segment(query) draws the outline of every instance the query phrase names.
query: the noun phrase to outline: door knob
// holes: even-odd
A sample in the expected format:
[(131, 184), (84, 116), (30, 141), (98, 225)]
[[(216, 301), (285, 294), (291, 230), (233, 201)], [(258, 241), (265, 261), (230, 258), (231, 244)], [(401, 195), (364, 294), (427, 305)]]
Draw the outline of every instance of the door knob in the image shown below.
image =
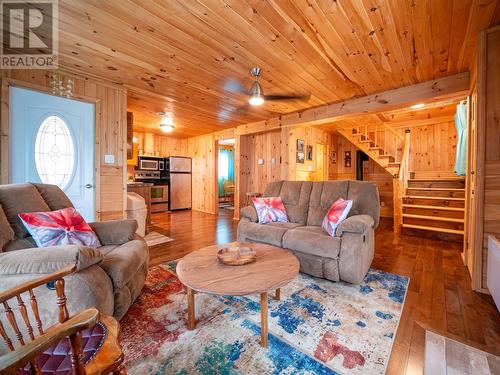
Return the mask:
[(86, 184), (85, 187), (86, 189), (90, 189), (94, 186), (91, 184)]

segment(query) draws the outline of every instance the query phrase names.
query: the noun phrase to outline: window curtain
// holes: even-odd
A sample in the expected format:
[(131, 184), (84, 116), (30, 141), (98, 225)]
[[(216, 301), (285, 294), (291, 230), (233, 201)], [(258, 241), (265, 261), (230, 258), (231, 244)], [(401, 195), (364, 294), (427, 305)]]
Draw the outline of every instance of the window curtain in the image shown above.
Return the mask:
[(219, 197), (225, 196), (227, 193), (224, 188), (224, 184), (228, 181), (232, 184), (234, 184), (234, 149), (220, 148), (218, 155), (218, 183)]
[(455, 123), (457, 134), (456, 161), (455, 162), (454, 171), (457, 176), (465, 176), (466, 164), (467, 125), (467, 104), (464, 102), (460, 102), (457, 106), (455, 117)]

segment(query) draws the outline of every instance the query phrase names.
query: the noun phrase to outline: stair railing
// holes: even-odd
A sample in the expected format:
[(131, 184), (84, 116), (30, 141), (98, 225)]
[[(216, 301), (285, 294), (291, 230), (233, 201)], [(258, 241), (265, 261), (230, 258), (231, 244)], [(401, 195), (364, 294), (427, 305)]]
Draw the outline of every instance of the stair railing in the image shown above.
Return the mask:
[(410, 148), (410, 129), (405, 129), (399, 170), (398, 174), (394, 176), (393, 183), (394, 220), (394, 232), (400, 234), (403, 222), (403, 198), (407, 189), (410, 176), (409, 166)]

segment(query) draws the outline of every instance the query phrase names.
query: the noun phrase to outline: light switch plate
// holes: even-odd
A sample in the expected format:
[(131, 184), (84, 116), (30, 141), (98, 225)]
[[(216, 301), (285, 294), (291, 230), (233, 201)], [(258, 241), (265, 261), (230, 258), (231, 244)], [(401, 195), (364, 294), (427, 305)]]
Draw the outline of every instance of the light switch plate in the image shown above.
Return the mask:
[(107, 164), (114, 164), (115, 162), (115, 155), (111, 154), (106, 154), (104, 157), (104, 163)]
[(276, 164), (276, 159), (274, 158), (271, 159), (271, 164)]
[(263, 165), (264, 163), (264, 159), (260, 158), (259, 160), (258, 158), (258, 163), (259, 165)]
[(308, 166), (308, 171), (312, 171), (313, 170), (312, 166)]

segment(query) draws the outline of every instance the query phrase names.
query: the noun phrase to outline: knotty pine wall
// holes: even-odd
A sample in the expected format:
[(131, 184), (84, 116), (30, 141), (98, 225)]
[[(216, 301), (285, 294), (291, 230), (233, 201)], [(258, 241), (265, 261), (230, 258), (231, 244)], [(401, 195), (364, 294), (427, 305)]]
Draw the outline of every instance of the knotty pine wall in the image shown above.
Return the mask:
[[(95, 103), (95, 163), (96, 173), (94, 182), (96, 187), (96, 220), (106, 220), (122, 218), (126, 207), (126, 187), (125, 183), (126, 175), (126, 89), (121, 86), (77, 76), (64, 74), (62, 78), (65, 82), (68, 78), (74, 80), (73, 98)], [(1, 126), (2, 130), (1, 169), (1, 183), (8, 183), (9, 164), (8, 117), (8, 86), (12, 85), (51, 93), (51, 79), (52, 71), (36, 70), (15, 70), (11, 71), (3, 70), (1, 74), (2, 86)], [(104, 154), (111, 154), (115, 156), (115, 162), (111, 164), (104, 164)]]

